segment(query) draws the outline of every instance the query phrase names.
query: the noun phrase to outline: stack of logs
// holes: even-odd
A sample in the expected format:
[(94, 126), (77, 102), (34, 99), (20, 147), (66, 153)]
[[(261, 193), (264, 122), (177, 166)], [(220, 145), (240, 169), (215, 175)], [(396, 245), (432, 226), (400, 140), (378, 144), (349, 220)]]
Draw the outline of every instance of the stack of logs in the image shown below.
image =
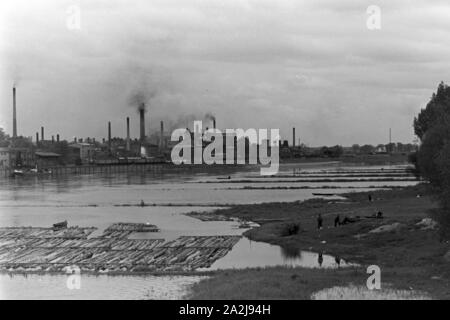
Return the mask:
[(136, 232), (158, 232), (160, 231), (158, 227), (154, 225), (149, 224), (135, 223), (115, 223), (104, 230), (102, 237), (115, 238), (124, 238), (128, 237), (131, 233)]
[(118, 223), (107, 228), (102, 236), (87, 238), (96, 228), (85, 228), (73, 227), (55, 231), (50, 228), (0, 228), (0, 270), (28, 272), (37, 271), (45, 271), (49, 272), (64, 271), (69, 267), (76, 265), (81, 271), (96, 272), (143, 272), (166, 271), (190, 271), (200, 268), (209, 268), (216, 260), (225, 256), (239, 240), (241, 236), (183, 236), (167, 243), (162, 239), (126, 239), (122, 234), (136, 232), (154, 232), (156, 226), (145, 224), (128, 224)]

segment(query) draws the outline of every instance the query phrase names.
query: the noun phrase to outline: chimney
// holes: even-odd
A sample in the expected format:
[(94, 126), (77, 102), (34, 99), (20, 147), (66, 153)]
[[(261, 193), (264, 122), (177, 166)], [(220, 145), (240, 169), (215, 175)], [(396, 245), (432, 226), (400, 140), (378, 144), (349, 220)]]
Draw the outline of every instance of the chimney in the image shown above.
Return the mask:
[(129, 151), (130, 151), (130, 124), (129, 117), (127, 117), (126, 120), (126, 150)]
[(160, 123), (160, 149), (162, 150), (164, 147), (164, 123), (162, 120)]
[(60, 142), (60, 137), (58, 133), (56, 136), (56, 141), (59, 142)]
[(36, 146), (39, 142), (39, 134), (40, 133), (36, 132)]
[(44, 138), (44, 128), (42, 125), (41, 130), (41, 141), (42, 141), (46, 140)]
[(109, 120), (108, 125), (108, 148), (111, 153), (111, 123)]
[(140, 121), (140, 139), (142, 143), (145, 139), (145, 105), (143, 102), (140, 108), (139, 107)]
[(216, 120), (214, 117), (213, 122), (213, 129), (216, 129)]
[(295, 147), (295, 142), (296, 138), (295, 131), (295, 126), (293, 129), (293, 142), (292, 146)]
[(16, 138), (17, 136), (17, 127), (16, 110), (16, 89), (17, 88), (13, 87), (13, 138)]

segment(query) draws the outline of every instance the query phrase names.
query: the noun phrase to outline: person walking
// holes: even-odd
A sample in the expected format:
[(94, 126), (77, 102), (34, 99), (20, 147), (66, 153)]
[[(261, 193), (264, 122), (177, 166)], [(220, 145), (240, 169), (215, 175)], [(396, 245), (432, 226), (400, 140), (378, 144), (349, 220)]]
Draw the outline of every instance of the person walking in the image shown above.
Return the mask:
[(340, 215), (338, 214), (335, 219), (334, 222), (334, 227), (336, 227), (340, 225), (341, 224), (340, 219)]
[(323, 219), (320, 213), (319, 214), (317, 218), (317, 224), (318, 230), (321, 230), (322, 228), (323, 223)]

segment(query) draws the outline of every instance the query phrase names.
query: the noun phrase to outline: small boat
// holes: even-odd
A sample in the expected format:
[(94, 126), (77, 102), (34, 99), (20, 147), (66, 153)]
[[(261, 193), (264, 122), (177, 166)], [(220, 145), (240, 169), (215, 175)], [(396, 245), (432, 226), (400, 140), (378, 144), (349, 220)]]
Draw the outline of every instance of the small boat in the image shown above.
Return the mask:
[(14, 168), (13, 175), (17, 176), (15, 175), (21, 175), (19, 176), (24, 175), (24, 171), (23, 170), (15, 169)]
[(66, 221), (62, 221), (64, 222), (61, 222), (53, 224), (53, 231), (57, 231), (62, 229), (66, 229), (68, 226), (68, 222)]

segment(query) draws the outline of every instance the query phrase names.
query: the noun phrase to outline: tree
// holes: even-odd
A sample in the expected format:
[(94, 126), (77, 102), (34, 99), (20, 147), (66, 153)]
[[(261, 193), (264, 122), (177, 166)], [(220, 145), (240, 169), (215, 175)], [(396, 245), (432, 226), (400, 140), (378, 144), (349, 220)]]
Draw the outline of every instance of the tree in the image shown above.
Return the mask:
[(415, 117), (413, 125), (415, 133), (422, 141), (424, 135), (430, 128), (434, 126), (435, 122), (439, 120), (443, 116), (450, 114), (450, 88), (445, 84), (442, 81), (439, 85), (436, 93), (432, 95), (432, 97), (425, 108), (421, 110), (417, 117)]
[(352, 148), (353, 153), (357, 154), (360, 153), (360, 148), (359, 144), (354, 144), (353, 143)]
[(367, 144), (362, 146), (361, 147), (360, 149), (361, 153), (366, 154), (370, 154), (374, 152), (375, 151), (375, 147), (371, 145)]
[(9, 136), (4, 132), (3, 128), (0, 127), (0, 147), (7, 147), (9, 144)]
[[(421, 146), (418, 152), (417, 159), (417, 168), (422, 176), (426, 178), (437, 187), (442, 185), (440, 170), (441, 171), (440, 165), (444, 163), (441, 156), (439, 163), (437, 158), (440, 157), (440, 153), (443, 148), (450, 140), (450, 117), (445, 117), (435, 123), (433, 127), (429, 128), (424, 134)], [(449, 157), (448, 161), (450, 161)]]
[(430, 101), (414, 120), (414, 128), (416, 135), (420, 138), (422, 142), (417, 154), (416, 168), (420, 175), (430, 181), (431, 185), (438, 191), (442, 209), (437, 211), (436, 218), (439, 223), (441, 232), (441, 236), (450, 237), (450, 216), (449, 212), (450, 208), (450, 88), (441, 82), (436, 93), (432, 97)]

